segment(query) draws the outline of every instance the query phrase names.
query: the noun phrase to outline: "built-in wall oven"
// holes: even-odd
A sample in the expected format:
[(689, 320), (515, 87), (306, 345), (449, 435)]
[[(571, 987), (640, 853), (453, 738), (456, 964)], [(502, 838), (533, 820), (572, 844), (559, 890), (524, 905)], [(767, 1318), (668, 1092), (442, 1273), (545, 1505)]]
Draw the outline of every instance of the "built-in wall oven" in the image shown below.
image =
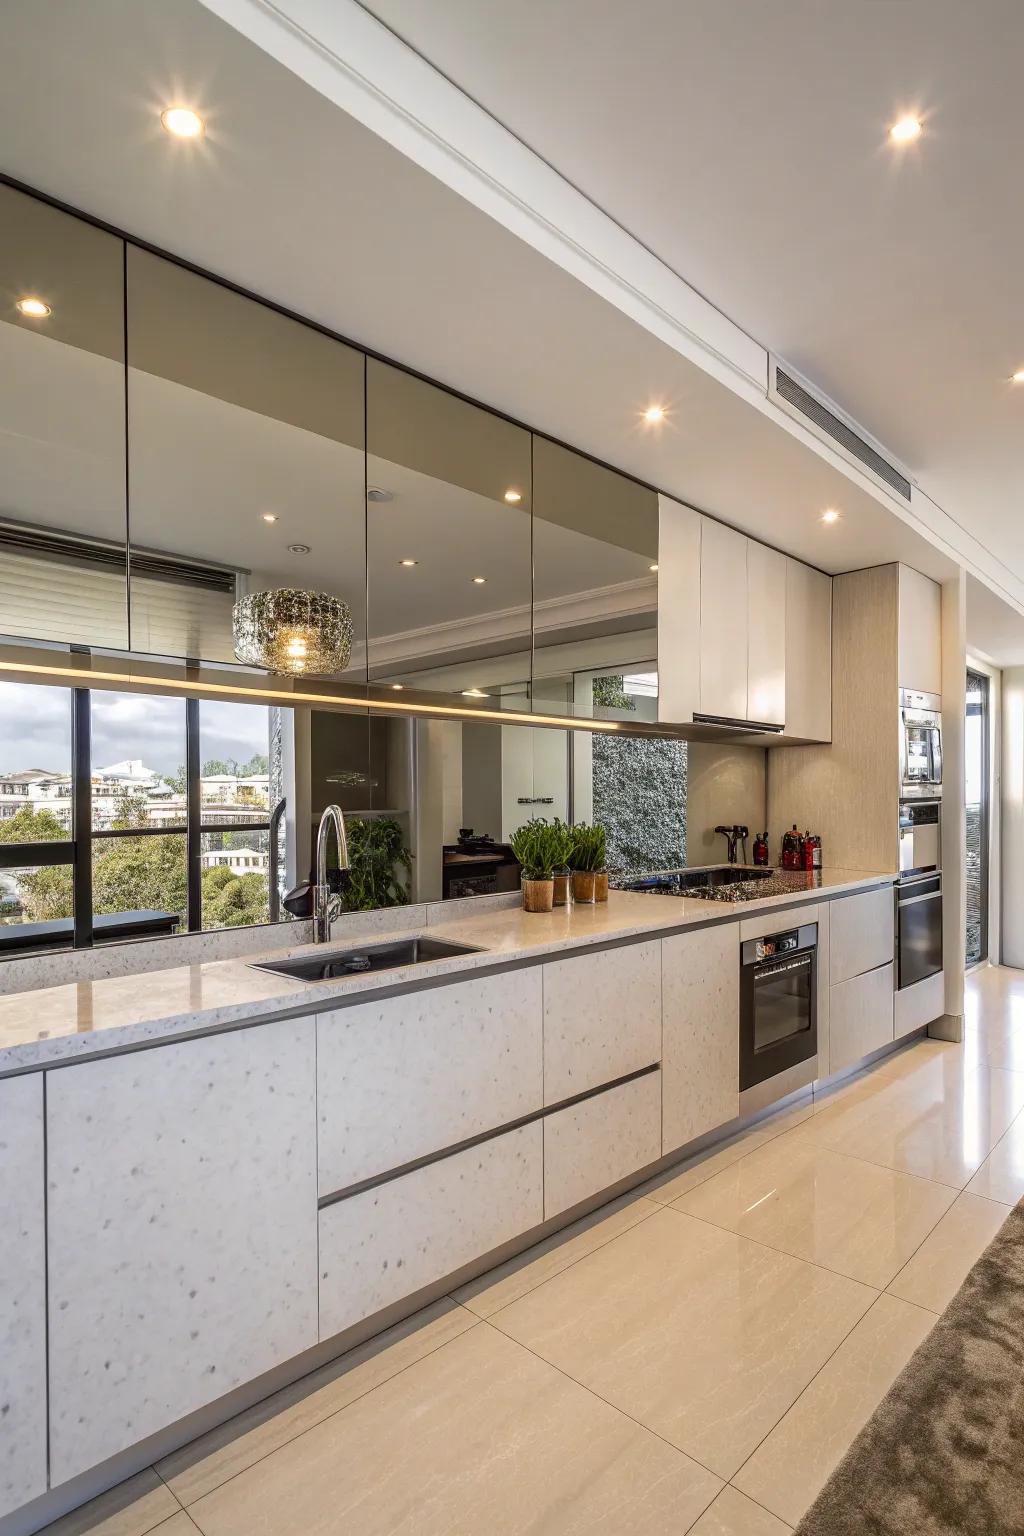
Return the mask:
[(937, 695), (904, 689), (900, 691), (900, 742), (901, 794), (904, 798), (922, 796), (933, 797), (938, 793), (942, 777), (941, 700)]
[(941, 972), (943, 968), (943, 912), (941, 871), (934, 871), (901, 877), (896, 887), (896, 989), (902, 990)]
[(936, 798), (900, 799), (899, 806), (899, 866), (901, 877), (935, 871), (941, 869), (941, 801)]
[(817, 923), (812, 923), (741, 944), (739, 1083), (741, 1113), (754, 1111), (815, 1080), (817, 1071)]

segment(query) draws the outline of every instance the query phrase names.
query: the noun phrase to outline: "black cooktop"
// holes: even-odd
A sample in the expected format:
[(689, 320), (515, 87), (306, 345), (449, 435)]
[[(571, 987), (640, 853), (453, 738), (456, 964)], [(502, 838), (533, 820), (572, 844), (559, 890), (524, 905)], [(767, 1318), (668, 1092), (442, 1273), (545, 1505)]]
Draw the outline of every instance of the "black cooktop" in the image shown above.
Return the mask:
[(617, 888), (630, 891), (737, 903), (812, 889), (818, 885), (819, 877), (816, 872), (786, 871), (755, 866), (722, 866), (668, 871), (624, 881)]

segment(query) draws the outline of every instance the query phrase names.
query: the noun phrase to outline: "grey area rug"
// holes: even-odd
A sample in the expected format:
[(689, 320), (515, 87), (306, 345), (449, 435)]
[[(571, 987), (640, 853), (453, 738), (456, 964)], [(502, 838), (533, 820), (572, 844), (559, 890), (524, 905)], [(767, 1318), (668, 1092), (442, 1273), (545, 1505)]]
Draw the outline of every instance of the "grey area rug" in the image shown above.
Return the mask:
[(1024, 1536), (1024, 1201), (1010, 1215), (926, 1340), (922, 1343), (797, 1528), (797, 1536)]

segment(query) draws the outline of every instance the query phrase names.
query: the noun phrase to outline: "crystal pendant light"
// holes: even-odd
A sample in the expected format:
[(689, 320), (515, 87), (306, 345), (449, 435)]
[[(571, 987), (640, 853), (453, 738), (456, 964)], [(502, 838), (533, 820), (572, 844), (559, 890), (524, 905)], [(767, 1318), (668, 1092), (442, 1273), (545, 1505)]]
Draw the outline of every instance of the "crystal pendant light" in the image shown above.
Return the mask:
[(328, 594), (286, 588), (252, 593), (235, 603), (233, 610), (233, 634), (236, 658), (241, 662), (279, 674), (292, 675), (327, 674), (343, 670), (349, 663), (353, 634), (350, 610), (346, 603)]

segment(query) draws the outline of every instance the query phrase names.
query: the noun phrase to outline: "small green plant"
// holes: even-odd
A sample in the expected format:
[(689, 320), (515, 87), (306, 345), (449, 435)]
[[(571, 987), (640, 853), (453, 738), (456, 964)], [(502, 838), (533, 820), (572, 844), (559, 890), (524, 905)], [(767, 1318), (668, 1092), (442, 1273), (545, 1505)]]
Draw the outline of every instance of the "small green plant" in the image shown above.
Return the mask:
[[(411, 851), (406, 844), (402, 825), (394, 817), (346, 817), (350, 864), (341, 884), (345, 911), (363, 911), (408, 904), (410, 899), (408, 879), (411, 875)], [(407, 880), (400, 879), (399, 870), (404, 870)]]
[(563, 870), (570, 867), (573, 844), (573, 828), (557, 817), (552, 824), (552, 831), (556, 834), (557, 842), (554, 868)]
[(551, 879), (563, 847), (557, 824), (552, 825), (542, 818), (534, 818), (517, 828), (509, 839), (509, 845), (521, 866), (524, 877), (530, 880), (546, 880)]
[(602, 871), (606, 866), (607, 851), (605, 830), (603, 826), (580, 823), (571, 828), (572, 842), (570, 858), (570, 865), (573, 870), (589, 872)]

